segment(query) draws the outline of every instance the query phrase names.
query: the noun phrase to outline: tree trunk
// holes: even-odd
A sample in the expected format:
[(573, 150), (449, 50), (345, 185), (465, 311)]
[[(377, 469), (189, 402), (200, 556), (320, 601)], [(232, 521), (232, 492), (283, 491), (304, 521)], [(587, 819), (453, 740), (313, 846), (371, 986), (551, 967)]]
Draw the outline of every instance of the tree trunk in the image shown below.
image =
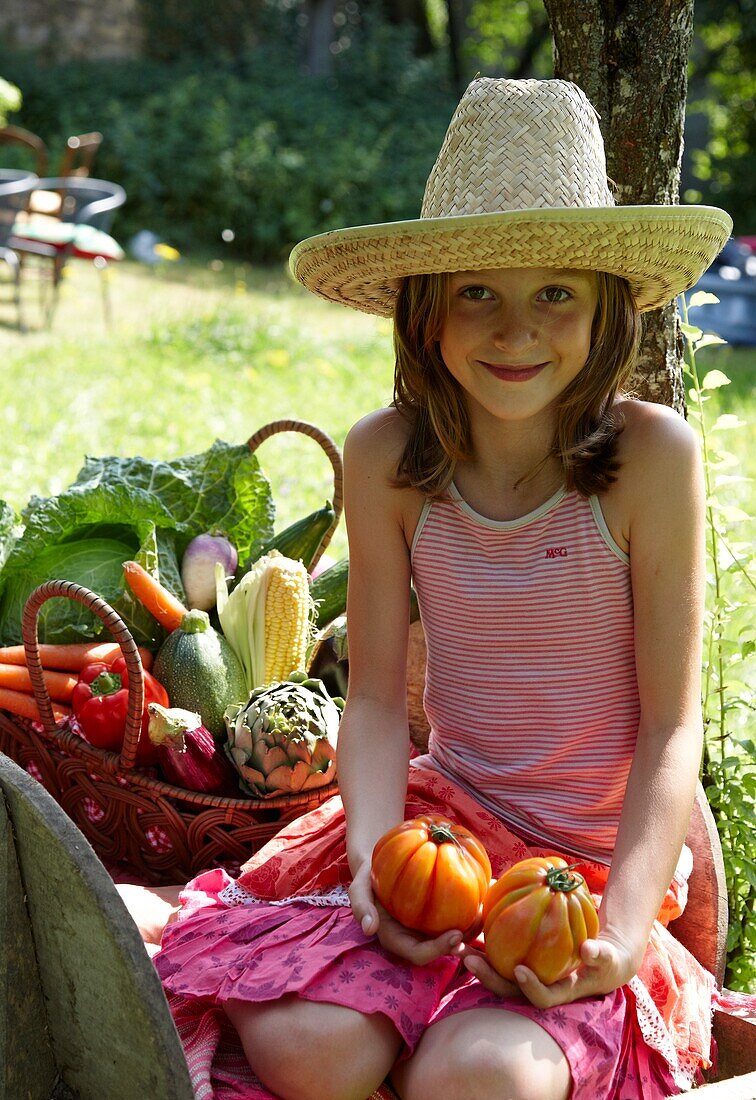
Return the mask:
[(467, 35), (467, 21), (470, 11), (470, 0), (446, 0), (450, 63), (452, 83), (457, 95), (461, 98), (471, 76), (466, 71), (466, 66), (463, 60), (462, 51)]
[[(687, 62), (692, 36), (693, 0), (548, 0), (544, 0), (554, 38), (554, 76), (579, 84), (598, 111), (607, 152), (607, 174), (616, 185), (615, 198), (619, 204), (665, 204), (678, 202), (687, 83)], [(684, 390), (682, 374), (682, 341), (675, 302), (662, 309), (645, 315), (645, 333), (638, 365), (631, 384), (639, 398), (669, 405), (684, 414)]]
[(389, 22), (396, 25), (409, 24), (414, 26), (416, 32), (415, 53), (419, 56), (425, 56), (432, 53), (433, 47), (426, 6), (424, 0), (383, 0), (384, 11)]

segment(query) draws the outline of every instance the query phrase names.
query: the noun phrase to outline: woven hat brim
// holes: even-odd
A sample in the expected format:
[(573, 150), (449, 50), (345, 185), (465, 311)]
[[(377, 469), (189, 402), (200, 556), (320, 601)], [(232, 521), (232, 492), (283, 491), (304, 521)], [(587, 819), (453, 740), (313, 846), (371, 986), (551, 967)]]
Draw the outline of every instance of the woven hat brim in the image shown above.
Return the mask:
[(336, 230), (308, 238), (293, 249), (289, 265), (295, 278), (318, 296), (373, 314), (391, 316), (399, 278), (412, 274), (505, 268), (562, 268), (603, 271), (626, 278), (641, 312), (661, 307), (693, 286), (723, 247), (732, 230), (732, 219), (725, 211), (709, 206), (623, 206), (533, 209), (440, 218), (429, 218)]

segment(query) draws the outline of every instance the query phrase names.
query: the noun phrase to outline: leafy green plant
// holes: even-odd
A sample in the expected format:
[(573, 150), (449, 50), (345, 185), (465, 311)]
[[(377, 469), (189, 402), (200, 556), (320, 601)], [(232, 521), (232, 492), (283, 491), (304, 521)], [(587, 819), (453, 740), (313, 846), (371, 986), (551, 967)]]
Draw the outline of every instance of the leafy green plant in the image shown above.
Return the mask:
[[(731, 381), (720, 369), (709, 370), (700, 378), (695, 356), (702, 348), (726, 342), (688, 323), (686, 308), (682, 330), (686, 339), (686, 374), (690, 382), (688, 416), (699, 428), (702, 444), (706, 490), (708, 564), (702, 699), (705, 732), (701, 779), (716, 821), (723, 850), (729, 903), (726, 984), (735, 990), (752, 991), (756, 985), (756, 929), (752, 917), (756, 903), (756, 862), (752, 827), (756, 812), (756, 748), (753, 737), (753, 716), (756, 709), (756, 695), (747, 682), (756, 649), (756, 624), (753, 620), (754, 546), (738, 536), (738, 527), (750, 517), (727, 498), (730, 487), (746, 479), (738, 472), (739, 460), (726, 446), (727, 434), (745, 425), (735, 414), (721, 414), (712, 421), (707, 408), (715, 392)], [(718, 301), (714, 295), (698, 293), (691, 298), (691, 306)]]
[(0, 77), (0, 126), (5, 126), (8, 113), (20, 110), (22, 99), (20, 90), (14, 85)]
[(337, 227), (418, 217), (424, 185), (455, 103), (440, 58), (416, 59), (410, 32), (376, 19), (336, 58), (330, 76), (316, 79), (302, 69), (300, 43), (278, 36), (247, 48), (240, 57), (177, 55), (175, 60), (81, 61), (36, 66), (33, 57), (0, 51), (0, 68), (24, 87), (24, 108), (15, 120), (45, 139), (54, 163), (69, 134), (97, 129), (105, 136), (95, 164), (95, 175), (120, 182), (129, 198), (118, 213), (113, 233), (122, 242), (146, 227), (185, 250), (217, 246), (226, 230), (234, 237), (224, 251), (262, 263), (282, 261), (299, 239)]

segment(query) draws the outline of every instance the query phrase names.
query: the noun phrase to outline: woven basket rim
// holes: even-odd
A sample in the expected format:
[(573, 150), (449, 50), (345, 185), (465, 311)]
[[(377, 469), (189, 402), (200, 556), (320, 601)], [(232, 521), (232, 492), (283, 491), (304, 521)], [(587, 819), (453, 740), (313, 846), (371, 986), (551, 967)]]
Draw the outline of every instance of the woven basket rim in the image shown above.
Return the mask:
[[(11, 725), (21, 733), (32, 732), (48, 746), (62, 756), (72, 756), (86, 764), (103, 784), (118, 785), (119, 779), (145, 791), (195, 806), (199, 809), (213, 809), (248, 812), (287, 809), (301, 804), (303, 813), (340, 792), (337, 777), (327, 784), (301, 791), (265, 797), (245, 796), (225, 796), (183, 788), (149, 774), (138, 767), (123, 769), (118, 767), (119, 754), (100, 749), (89, 744), (70, 727), (69, 720), (59, 724), (55, 734), (66, 734), (75, 739), (71, 747), (59, 743), (55, 735), (45, 730), (40, 723), (0, 710), (0, 725)], [(104, 765), (112, 765), (112, 770)]]

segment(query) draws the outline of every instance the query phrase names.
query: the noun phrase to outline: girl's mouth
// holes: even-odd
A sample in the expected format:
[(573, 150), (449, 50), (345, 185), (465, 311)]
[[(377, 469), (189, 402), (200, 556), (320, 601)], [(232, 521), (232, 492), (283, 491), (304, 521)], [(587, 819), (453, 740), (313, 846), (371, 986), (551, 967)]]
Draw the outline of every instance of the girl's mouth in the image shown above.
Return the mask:
[(526, 366), (506, 365), (497, 365), (483, 362), (483, 366), (492, 374), (500, 380), (516, 382), (526, 381), (536, 376), (547, 365), (544, 363)]

